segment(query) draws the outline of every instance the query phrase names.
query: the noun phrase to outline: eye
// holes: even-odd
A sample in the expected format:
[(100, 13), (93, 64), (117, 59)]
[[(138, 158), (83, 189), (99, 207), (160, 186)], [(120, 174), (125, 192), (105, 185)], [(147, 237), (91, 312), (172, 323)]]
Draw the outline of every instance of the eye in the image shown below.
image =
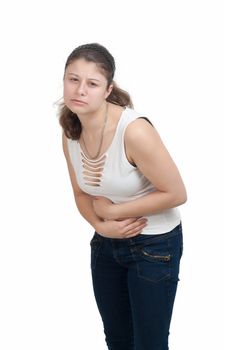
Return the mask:
[(77, 82), (79, 80), (76, 78), (70, 78), (71, 81)]
[(90, 82), (90, 86), (94, 87), (98, 85), (93, 82)]

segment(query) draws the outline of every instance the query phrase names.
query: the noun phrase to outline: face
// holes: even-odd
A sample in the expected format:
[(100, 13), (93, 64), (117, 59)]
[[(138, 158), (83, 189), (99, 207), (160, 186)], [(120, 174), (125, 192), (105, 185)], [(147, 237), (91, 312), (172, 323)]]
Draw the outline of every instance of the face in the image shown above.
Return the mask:
[(93, 62), (89, 62), (84, 59), (77, 59), (70, 64), (66, 69), (64, 79), (64, 102), (67, 107), (74, 113), (78, 114), (95, 112), (102, 106), (108, 96), (111, 92), (113, 86), (111, 85), (107, 90), (107, 79), (101, 72), (97, 65)]

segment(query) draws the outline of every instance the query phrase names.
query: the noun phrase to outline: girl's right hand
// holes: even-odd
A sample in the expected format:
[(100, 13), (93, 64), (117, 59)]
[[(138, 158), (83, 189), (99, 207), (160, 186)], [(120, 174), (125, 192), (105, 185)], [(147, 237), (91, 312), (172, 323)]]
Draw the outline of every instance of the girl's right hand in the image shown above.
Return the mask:
[(101, 236), (109, 238), (130, 238), (139, 235), (144, 227), (147, 225), (147, 219), (142, 217), (135, 217), (133, 218), (129, 218), (117, 220), (109, 220), (100, 222), (97, 224), (95, 229)]

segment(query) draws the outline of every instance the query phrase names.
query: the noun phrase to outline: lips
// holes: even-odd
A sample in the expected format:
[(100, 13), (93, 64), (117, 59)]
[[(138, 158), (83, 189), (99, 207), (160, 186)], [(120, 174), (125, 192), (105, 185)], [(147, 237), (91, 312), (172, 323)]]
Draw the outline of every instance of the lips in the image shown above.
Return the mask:
[(87, 104), (87, 103), (81, 100), (75, 99), (73, 99), (70, 101), (82, 104)]

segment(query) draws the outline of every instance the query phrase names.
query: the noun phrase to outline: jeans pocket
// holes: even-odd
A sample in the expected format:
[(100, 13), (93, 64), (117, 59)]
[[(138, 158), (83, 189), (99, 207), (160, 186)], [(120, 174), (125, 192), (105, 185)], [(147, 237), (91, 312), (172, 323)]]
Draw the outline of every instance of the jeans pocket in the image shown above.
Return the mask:
[(138, 276), (147, 280), (154, 282), (158, 282), (165, 279), (169, 279), (171, 274), (171, 267), (172, 255), (169, 249), (168, 244), (166, 239), (155, 240), (153, 237), (151, 240), (147, 240), (147, 243), (137, 247), (136, 254), (137, 266)]
[(90, 242), (91, 252), (91, 269), (94, 269), (96, 265), (97, 258), (99, 253), (102, 241), (101, 240), (100, 236), (95, 232)]

